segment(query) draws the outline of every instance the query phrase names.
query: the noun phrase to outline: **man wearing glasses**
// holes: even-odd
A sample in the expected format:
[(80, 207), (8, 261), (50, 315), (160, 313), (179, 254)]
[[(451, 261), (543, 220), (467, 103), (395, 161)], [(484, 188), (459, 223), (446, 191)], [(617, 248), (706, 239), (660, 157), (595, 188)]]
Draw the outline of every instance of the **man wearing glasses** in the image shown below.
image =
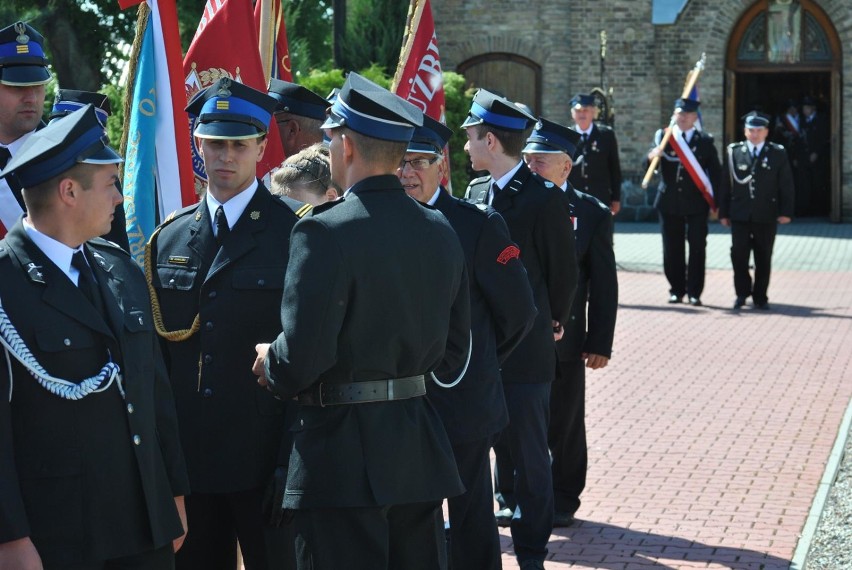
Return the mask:
[[(492, 511), (489, 450), (495, 442), (497, 434), (508, 424), (508, 414), (500, 374), (500, 365), (531, 328), (537, 312), (525, 271), (504, 220), (496, 210), (486, 205), (477, 206), (451, 196), (440, 184), (447, 170), (443, 149), (452, 133), (451, 129), (425, 115), (424, 125), (416, 129), (397, 173), (407, 194), (422, 203), (431, 205), (443, 213), (458, 236), (463, 249), (469, 275), (471, 315), (471, 355), (467, 368), (439, 380), (443, 385), (428, 384), (428, 396), (440, 415), (449, 436), (461, 479), (466, 489), (464, 494), (449, 499), (450, 538), (449, 553), (452, 569), (472, 568), (490, 570), (501, 568), (500, 542)], [(457, 379), (459, 384), (448, 389), (442, 386), (453, 384)]]

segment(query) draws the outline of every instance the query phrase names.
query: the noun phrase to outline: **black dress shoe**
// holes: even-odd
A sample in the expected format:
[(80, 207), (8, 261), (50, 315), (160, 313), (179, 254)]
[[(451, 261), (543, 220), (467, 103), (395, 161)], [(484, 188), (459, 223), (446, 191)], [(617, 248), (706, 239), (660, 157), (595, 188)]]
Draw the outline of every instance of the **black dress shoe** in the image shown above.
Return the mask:
[(746, 298), (744, 297), (740, 297), (738, 296), (735, 301), (733, 308), (735, 309), (739, 309), (746, 305)]
[(681, 303), (682, 301), (682, 296), (674, 295), (676, 294), (671, 294), (668, 299), (668, 303), (673, 304)]
[(498, 526), (503, 527), (509, 527), (514, 514), (512, 509), (504, 508), (505, 509), (498, 510), (495, 514), (495, 519)]
[(767, 301), (762, 303), (755, 303), (755, 306), (757, 309), (766, 311), (770, 310), (770, 307)]
[(520, 563), (520, 570), (545, 570), (543, 561), (533, 560), (527, 560)]
[(576, 521), (574, 513), (570, 512), (558, 512), (558, 511), (554, 513), (553, 528), (569, 527), (573, 525)]
[(701, 300), (697, 297), (690, 296), (689, 299), (689, 304), (693, 306), (699, 307), (703, 305), (702, 304)]

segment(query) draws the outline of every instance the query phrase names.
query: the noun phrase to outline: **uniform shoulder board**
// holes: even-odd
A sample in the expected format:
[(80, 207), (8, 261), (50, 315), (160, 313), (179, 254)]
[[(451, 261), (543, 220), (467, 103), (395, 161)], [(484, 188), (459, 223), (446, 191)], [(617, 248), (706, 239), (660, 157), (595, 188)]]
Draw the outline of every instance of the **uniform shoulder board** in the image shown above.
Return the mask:
[(727, 148), (732, 149), (734, 149), (741, 145), (745, 144), (744, 141), (740, 141), (742, 142), (738, 142), (730, 143), (731, 144), (727, 145)]
[(475, 211), (479, 213), (485, 214), (489, 207), (487, 204), (481, 203), (472, 203), (462, 199), (454, 200), (458, 206), (464, 209), (467, 209)]
[(556, 188), (555, 184), (549, 180), (544, 178), (536, 173), (532, 173), (532, 178), (539, 182), (540, 184), (549, 189)]
[(304, 217), (306, 215), (312, 210), (313, 206), (312, 204), (306, 203), (294, 212), (300, 218)]
[(595, 125), (597, 129), (603, 132), (613, 131), (612, 127), (603, 123), (597, 123), (596, 121)]
[(90, 239), (87, 243), (92, 246), (103, 248), (109, 248), (110, 251), (117, 250), (129, 257), (131, 255), (118, 244), (100, 237), (95, 237), (97, 238)]
[(195, 213), (198, 208), (203, 206), (202, 202), (199, 202), (174, 211), (169, 214), (160, 224), (163, 225), (170, 223), (176, 219), (192, 213)]
[(786, 148), (781, 144), (773, 142), (768, 142), (768, 147), (773, 148), (780, 150), (784, 150)]
[(586, 201), (590, 202), (594, 204), (603, 210), (609, 211), (609, 207), (603, 202), (596, 197), (589, 194), (578, 191), (575, 193), (582, 199)]
[(279, 195), (273, 194), (274, 202), (279, 205), (283, 205), (289, 209), (300, 218), (304, 217), (313, 207), (311, 204), (297, 200), (285, 195)]
[(341, 196), (335, 200), (325, 202), (316, 206), (312, 207), (309, 211), (311, 215), (315, 215), (328, 210), (337, 205), (345, 201), (345, 197)]
[(700, 131), (703, 137), (712, 142), (714, 141), (714, 137), (713, 134), (706, 131)]

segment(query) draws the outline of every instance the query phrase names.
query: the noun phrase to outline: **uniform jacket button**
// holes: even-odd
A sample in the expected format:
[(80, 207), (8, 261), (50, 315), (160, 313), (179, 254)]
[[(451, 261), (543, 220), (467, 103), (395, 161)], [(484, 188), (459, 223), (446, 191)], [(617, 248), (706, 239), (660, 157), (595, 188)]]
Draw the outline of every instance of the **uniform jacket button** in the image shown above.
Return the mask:
[(134, 435), (133, 438), (133, 443), (138, 446), (141, 445), (142, 440), (140, 436), (138, 435)]
[(261, 287), (265, 286), (265, 281), (264, 279), (260, 279), (257, 281), (257, 285)]
[(206, 354), (204, 357), (204, 362), (205, 364), (209, 364), (212, 362), (213, 358), (213, 356), (209, 354)]
[(71, 341), (69, 338), (65, 338), (63, 341), (63, 343), (65, 346), (69, 346), (71, 345)]
[(214, 325), (212, 321), (208, 321), (205, 325), (206, 332), (207, 331), (212, 331), (214, 327)]
[(213, 393), (213, 390), (209, 388), (205, 388), (202, 393), (202, 395), (204, 398), (208, 398), (212, 397)]
[(217, 294), (215, 290), (208, 292), (208, 298), (212, 298), (211, 299), (215, 298)]
[(128, 403), (126, 407), (128, 414), (130, 414), (134, 413), (135, 408), (134, 407), (132, 404), (133, 403)]

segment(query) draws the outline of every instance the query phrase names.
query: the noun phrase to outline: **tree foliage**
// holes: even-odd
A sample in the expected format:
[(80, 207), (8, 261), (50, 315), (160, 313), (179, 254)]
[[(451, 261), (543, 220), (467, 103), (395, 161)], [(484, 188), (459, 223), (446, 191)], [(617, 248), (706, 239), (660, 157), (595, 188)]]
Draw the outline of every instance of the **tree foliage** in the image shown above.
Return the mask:
[(340, 66), (347, 70), (363, 69), (375, 63), (387, 73), (393, 74), (399, 58), (409, 3), (399, 0), (348, 0), (347, 5), (347, 22), (345, 34), (341, 40), (341, 57)]

